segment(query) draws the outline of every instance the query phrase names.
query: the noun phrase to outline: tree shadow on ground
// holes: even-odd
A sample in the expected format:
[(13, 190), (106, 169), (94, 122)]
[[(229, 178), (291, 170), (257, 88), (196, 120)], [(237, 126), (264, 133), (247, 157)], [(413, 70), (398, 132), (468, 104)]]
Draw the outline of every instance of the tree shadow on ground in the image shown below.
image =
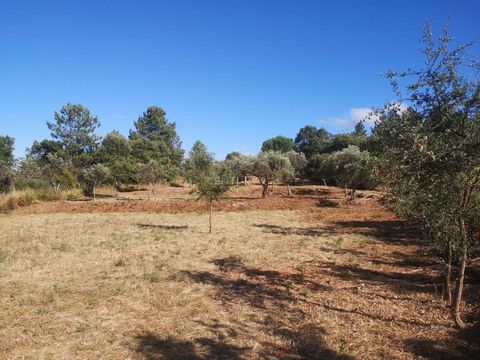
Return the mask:
[(184, 230), (188, 228), (188, 225), (165, 225), (147, 224), (139, 223), (136, 225), (140, 228), (149, 228), (163, 230)]
[(377, 284), (385, 285), (394, 291), (400, 294), (405, 294), (410, 292), (423, 293), (436, 293), (436, 284), (439, 280), (437, 276), (435, 276), (421, 272), (409, 272), (383, 271), (368, 269), (355, 265), (346, 265), (325, 264), (324, 266), (329, 268), (329, 274), (343, 279), (360, 281), (374, 285)]
[(480, 326), (478, 325), (470, 328), (457, 331), (450, 339), (448, 339), (437, 341), (418, 337), (410, 339), (405, 342), (405, 348), (410, 352), (419, 357), (426, 359), (451, 359), (455, 360), (460, 359), (469, 359), (473, 360), (479, 358), (480, 350)]
[[(240, 258), (232, 256), (226, 258), (216, 259), (211, 262), (218, 267), (218, 272), (196, 271), (184, 271), (181, 273), (196, 282), (211, 285), (218, 289), (216, 298), (225, 303), (232, 303), (240, 301), (248, 304), (253, 307), (263, 309), (267, 308), (267, 303), (274, 304), (276, 308), (286, 308), (295, 298), (289, 291), (289, 285), (298, 282), (298, 274), (281, 273), (277, 271), (265, 270), (249, 267), (244, 265)], [(324, 291), (329, 288), (312, 281), (304, 281), (304, 286), (308, 287), (313, 291)]]
[(137, 346), (135, 351), (141, 354), (145, 359), (152, 360), (156, 359), (177, 360), (190, 360), (213, 359), (217, 359), (234, 360), (241, 359), (241, 355), (250, 349), (236, 346), (220, 341), (216, 341), (210, 338), (202, 337), (189, 341), (181, 340), (170, 337), (162, 338), (150, 332), (148, 332), (141, 335), (137, 336)]
[[(248, 320), (255, 323), (255, 327), (268, 334), (272, 333), (287, 340), (292, 346), (288, 348), (284, 348), (277, 344), (262, 342), (259, 358), (292, 359), (352, 359), (328, 348), (324, 341), (325, 329), (316, 324), (309, 323), (305, 324), (308, 315), (298, 300), (286, 285), (300, 281), (297, 274), (282, 273), (277, 271), (259, 269), (245, 265), (240, 258), (232, 256), (215, 259), (211, 262), (217, 267), (216, 271), (208, 272), (183, 271), (182, 274), (191, 280), (205, 284), (211, 285), (215, 288), (214, 298), (219, 301), (225, 306), (230, 307), (238, 303), (246, 304), (253, 310), (260, 310), (268, 316), (262, 317), (253, 316)], [(235, 338), (242, 332), (248, 336), (250, 326), (238, 324), (235, 329), (225, 325), (216, 323), (210, 324), (200, 323), (200, 325), (209, 327), (213, 333), (224, 332), (228, 338)], [(306, 279), (301, 279), (301, 286), (307, 287), (313, 291), (327, 291), (328, 287)]]
[(335, 229), (340, 233), (351, 233), (374, 237), (378, 240), (386, 244), (401, 245), (407, 245), (409, 244), (422, 245), (422, 235), (418, 228), (413, 224), (409, 224), (405, 221), (399, 220), (374, 221), (366, 220), (364, 221), (336, 221), (332, 223), (333, 228)]
[(269, 224), (255, 224), (252, 226), (263, 229), (263, 232), (284, 235), (291, 235), (310, 236), (315, 237), (331, 235), (335, 233), (328, 229), (322, 229), (311, 227), (307, 228), (297, 227), (286, 227), (277, 225)]
[(318, 197), (323, 196), (323, 197), (331, 193), (330, 192), (330, 191), (326, 189), (315, 189), (301, 188), (299, 189), (295, 189), (295, 194), (303, 197), (308, 196), (313, 197), (311, 196)]

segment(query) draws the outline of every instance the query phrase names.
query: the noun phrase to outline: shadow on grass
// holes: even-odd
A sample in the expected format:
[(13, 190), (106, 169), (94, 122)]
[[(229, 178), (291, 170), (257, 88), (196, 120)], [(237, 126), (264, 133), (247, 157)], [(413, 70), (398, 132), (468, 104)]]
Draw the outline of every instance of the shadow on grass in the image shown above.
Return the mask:
[(360, 281), (371, 284), (380, 284), (385, 285), (401, 295), (409, 292), (424, 293), (435, 293), (436, 290), (435, 285), (439, 279), (435, 276), (429, 275), (421, 272), (410, 272), (408, 273), (392, 271), (381, 271), (363, 268), (355, 265), (338, 265), (333, 264), (327, 265), (330, 270), (330, 274), (343, 279), (354, 280)]
[(242, 348), (224, 342), (202, 337), (189, 341), (181, 340), (170, 337), (163, 338), (148, 332), (137, 337), (137, 343), (136, 352), (141, 354), (146, 359), (189, 360), (212, 359), (230, 359), (232, 360), (241, 359), (241, 355), (249, 349), (247, 348)]
[(188, 225), (164, 225), (148, 224), (144, 224), (140, 223), (136, 225), (140, 228), (149, 228), (163, 230), (183, 230), (188, 228)]
[(403, 245), (407, 245), (411, 244), (420, 245), (422, 244), (420, 231), (415, 225), (409, 224), (405, 221), (397, 220), (373, 221), (366, 220), (364, 221), (337, 221), (333, 223), (333, 228), (335, 228), (338, 233), (351, 233), (374, 237), (386, 244)]
[[(213, 286), (215, 290), (214, 298), (229, 308), (239, 303), (249, 306), (251, 310), (261, 310), (266, 316), (253, 316), (249, 319), (255, 323), (255, 327), (266, 334), (274, 334), (284, 339), (293, 346), (285, 348), (278, 344), (262, 342), (256, 358), (295, 359), (352, 359), (328, 348), (324, 340), (325, 332), (324, 328), (316, 324), (309, 323), (299, 326), (299, 324), (304, 323), (308, 316), (301, 304), (287, 285), (296, 283), (313, 291), (326, 291), (330, 288), (307, 279), (299, 279), (297, 274), (282, 273), (277, 271), (259, 269), (245, 265), (240, 258), (233, 256), (211, 260), (218, 270), (212, 272), (205, 272), (183, 271), (182, 274), (193, 281)], [(251, 325), (247, 326), (237, 323), (235, 328), (216, 322), (212, 324), (201, 323), (200, 326), (207, 326), (213, 334), (224, 333), (226, 338), (234, 339), (241, 335), (250, 337)]]
[(453, 360), (468, 359), (474, 360), (479, 358), (480, 350), (480, 328), (478, 325), (473, 327), (456, 332), (451, 339), (436, 341), (419, 337), (410, 339), (405, 342), (405, 348), (413, 354), (424, 359), (451, 359)]
[(322, 236), (331, 235), (335, 233), (328, 229), (320, 229), (311, 227), (307, 228), (295, 227), (288, 227), (270, 224), (254, 224), (255, 227), (263, 229), (263, 232), (284, 235), (291, 235), (310, 236), (314, 237), (318, 236)]

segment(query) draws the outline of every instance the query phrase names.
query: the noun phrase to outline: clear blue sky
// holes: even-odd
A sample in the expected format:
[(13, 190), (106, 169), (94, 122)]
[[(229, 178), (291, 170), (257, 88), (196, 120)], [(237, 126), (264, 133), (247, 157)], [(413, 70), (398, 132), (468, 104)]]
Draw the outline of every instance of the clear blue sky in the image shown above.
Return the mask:
[(100, 135), (115, 129), (126, 134), (140, 114), (150, 105), (161, 105), (167, 112), (169, 119), (176, 122), (184, 147), (188, 150), (196, 139), (201, 139), (220, 158), (233, 149), (255, 154), (265, 139), (280, 134), (292, 137), (306, 124), (324, 126), (332, 132), (343, 131), (369, 107), (379, 106), (393, 98), (389, 85), (379, 74), (391, 68), (402, 69), (420, 64), (421, 58), (419, 41), (424, 22), (429, 19), (437, 32), (448, 21), (452, 33), (459, 41), (469, 41), (480, 37), (480, 1), (443, 1), (437, 0), (385, 1), (217, 0), (126, 1), (122, 0), (40, 1), (0, 0), (0, 134), (8, 134), (16, 138), (16, 155), (21, 156), (33, 140), (49, 137), (46, 121), (52, 120), (54, 112), (67, 102), (82, 103), (101, 119)]

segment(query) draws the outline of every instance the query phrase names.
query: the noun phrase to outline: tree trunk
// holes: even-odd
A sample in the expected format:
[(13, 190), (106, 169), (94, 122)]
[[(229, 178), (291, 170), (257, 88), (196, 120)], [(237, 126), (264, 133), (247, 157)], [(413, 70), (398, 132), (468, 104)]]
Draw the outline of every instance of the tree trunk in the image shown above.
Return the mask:
[(262, 193), (262, 198), (263, 198), (267, 197), (268, 193), (269, 183), (268, 179), (265, 179), (265, 180), (262, 185), (263, 186)]
[(209, 234), (213, 233), (212, 232), (212, 215), (213, 201), (211, 200), (209, 200)]
[(93, 190), (93, 201), (96, 201), (96, 186), (94, 183), (93, 187), (92, 192)]
[(292, 192), (289, 184), (287, 181), (287, 186), (288, 196), (292, 197)]
[(451, 242), (447, 237), (446, 239), (448, 252), (447, 253), (447, 259), (445, 271), (444, 287), (443, 292), (443, 299), (446, 300), (450, 305), (452, 302), (451, 278), (452, 262), (452, 246)]
[(348, 191), (347, 184), (345, 184), (345, 197), (348, 197)]
[(462, 299), (463, 289), (464, 283), (465, 271), (467, 260), (467, 237), (464, 220), (461, 216), (459, 220), (459, 225), (461, 236), (461, 255), (457, 277), (456, 283), (455, 294), (451, 307), (452, 317), (455, 324), (458, 328), (465, 328), (465, 324), (462, 320), (460, 316), (460, 310)]
[(244, 179), (244, 186), (247, 186), (247, 176), (245, 176)]

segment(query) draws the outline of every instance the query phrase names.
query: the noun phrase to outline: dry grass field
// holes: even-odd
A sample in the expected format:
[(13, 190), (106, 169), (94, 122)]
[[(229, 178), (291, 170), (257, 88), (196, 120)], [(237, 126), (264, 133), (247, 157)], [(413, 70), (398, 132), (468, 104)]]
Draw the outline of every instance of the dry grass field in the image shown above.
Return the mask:
[(258, 199), (260, 190), (254, 186), (234, 191), (232, 198), (218, 202), (214, 216), (214, 234), (208, 235), (208, 215), (202, 211), (203, 203), (190, 199), (187, 189), (162, 190), (149, 202), (130, 194), (129, 200), (116, 200), (108, 194), (99, 201), (40, 203), (0, 216), (0, 359), (365, 359), (476, 358), (478, 349), (468, 336), (454, 331), (447, 307), (439, 300), (437, 267), (429, 263), (428, 251), (406, 224), (394, 218), (378, 201), (380, 193), (368, 192), (354, 204), (345, 204), (340, 190), (309, 186), (297, 188), (294, 199), (284, 196), (281, 189), (269, 199)]

